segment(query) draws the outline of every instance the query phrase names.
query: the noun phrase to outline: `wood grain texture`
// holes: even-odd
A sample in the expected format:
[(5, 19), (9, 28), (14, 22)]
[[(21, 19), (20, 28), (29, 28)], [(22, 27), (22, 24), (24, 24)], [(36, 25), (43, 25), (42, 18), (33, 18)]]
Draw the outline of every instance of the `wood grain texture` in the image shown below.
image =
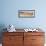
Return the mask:
[(24, 33), (24, 46), (44, 46), (44, 32), (30, 32), (32, 33), (28, 32), (26, 33)]
[(42, 32), (3, 32), (3, 40), (2, 45), (5, 46), (44, 46), (44, 40), (45, 42), (44, 37), (45, 39), (44, 34), (46, 33)]
[(23, 33), (18, 33), (14, 32), (16, 33), (9, 32), (9, 34), (7, 31), (5, 34), (4, 32), (3, 41), (3, 46), (22, 46), (23, 44)]

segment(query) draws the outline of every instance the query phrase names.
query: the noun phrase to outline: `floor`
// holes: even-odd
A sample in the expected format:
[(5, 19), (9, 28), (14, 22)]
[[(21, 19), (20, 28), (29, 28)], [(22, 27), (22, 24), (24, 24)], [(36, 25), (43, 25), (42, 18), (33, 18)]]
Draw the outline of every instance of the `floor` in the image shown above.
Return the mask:
[(0, 46), (2, 46), (2, 44), (0, 44)]

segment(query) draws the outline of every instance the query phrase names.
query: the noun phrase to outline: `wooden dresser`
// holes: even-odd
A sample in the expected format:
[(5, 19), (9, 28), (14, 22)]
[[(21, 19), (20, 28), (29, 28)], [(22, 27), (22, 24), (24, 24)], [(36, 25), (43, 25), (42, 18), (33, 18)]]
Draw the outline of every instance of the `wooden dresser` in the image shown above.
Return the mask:
[(44, 35), (45, 36), (44, 34), (46, 33), (42, 32), (3, 32), (3, 40), (2, 45), (5, 46), (44, 46), (44, 40), (45, 42), (44, 37), (45, 39)]

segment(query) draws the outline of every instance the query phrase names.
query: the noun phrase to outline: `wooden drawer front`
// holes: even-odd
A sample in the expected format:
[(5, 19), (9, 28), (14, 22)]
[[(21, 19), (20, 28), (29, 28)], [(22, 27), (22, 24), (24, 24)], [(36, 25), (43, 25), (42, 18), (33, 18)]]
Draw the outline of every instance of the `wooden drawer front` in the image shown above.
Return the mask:
[(9, 39), (8, 37), (4, 36), (3, 39), (3, 44), (8, 43)]
[(26, 36), (32, 35), (36, 35), (34, 36), (38, 35), (36, 36), (40, 35), (39, 36), (43, 35), (44, 37), (44, 32), (26, 32), (25, 31), (24, 36), (28, 35)]
[(3, 39), (3, 44), (4, 44), (8, 45), (6, 44), (10, 45), (13, 44), (22, 46), (23, 42), (23, 37), (21, 36), (7, 36), (9, 37), (5, 36)]
[(16, 43), (12, 44), (2, 44), (2, 46), (23, 46), (23, 44), (21, 43), (17, 44), (19, 43), (15, 44)]
[(32, 39), (31, 41), (32, 37), (28, 36), (25, 36), (24, 39), (24, 46), (31, 46), (32, 42)]
[(44, 36), (32, 36), (32, 44), (43, 44), (44, 42)]
[(41, 44), (32, 44), (32, 46), (45, 46), (43, 44), (39, 45)]
[(44, 36), (24, 36), (24, 46), (44, 46)]
[(6, 36), (23, 36), (23, 32), (4, 32), (3, 35)]

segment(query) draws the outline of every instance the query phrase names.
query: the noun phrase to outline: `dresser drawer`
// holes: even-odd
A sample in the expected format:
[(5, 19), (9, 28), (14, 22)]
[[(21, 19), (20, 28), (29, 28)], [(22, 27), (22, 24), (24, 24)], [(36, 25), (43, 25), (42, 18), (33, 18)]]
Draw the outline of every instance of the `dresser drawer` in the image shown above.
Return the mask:
[(44, 46), (44, 44), (32, 44), (32, 46)]
[(44, 42), (44, 36), (32, 36), (32, 43), (35, 44), (43, 44)]
[(35, 36), (42, 36), (40, 35), (44, 36), (45, 33), (43, 32), (26, 32), (25, 31), (24, 36), (32, 36), (30, 35)]
[(23, 41), (23, 36), (4, 36), (3, 39), (3, 43), (7, 43), (6, 44), (10, 43), (14, 43), (19, 41), (19, 42)]
[(2, 46), (23, 46), (23, 43), (18, 43), (20, 44), (16, 43), (18, 44), (14, 43), (10, 44), (11, 43), (5, 44), (7, 43), (4, 44), (3, 42)]
[(8, 36), (23, 36), (23, 32), (4, 32), (3, 35)]

